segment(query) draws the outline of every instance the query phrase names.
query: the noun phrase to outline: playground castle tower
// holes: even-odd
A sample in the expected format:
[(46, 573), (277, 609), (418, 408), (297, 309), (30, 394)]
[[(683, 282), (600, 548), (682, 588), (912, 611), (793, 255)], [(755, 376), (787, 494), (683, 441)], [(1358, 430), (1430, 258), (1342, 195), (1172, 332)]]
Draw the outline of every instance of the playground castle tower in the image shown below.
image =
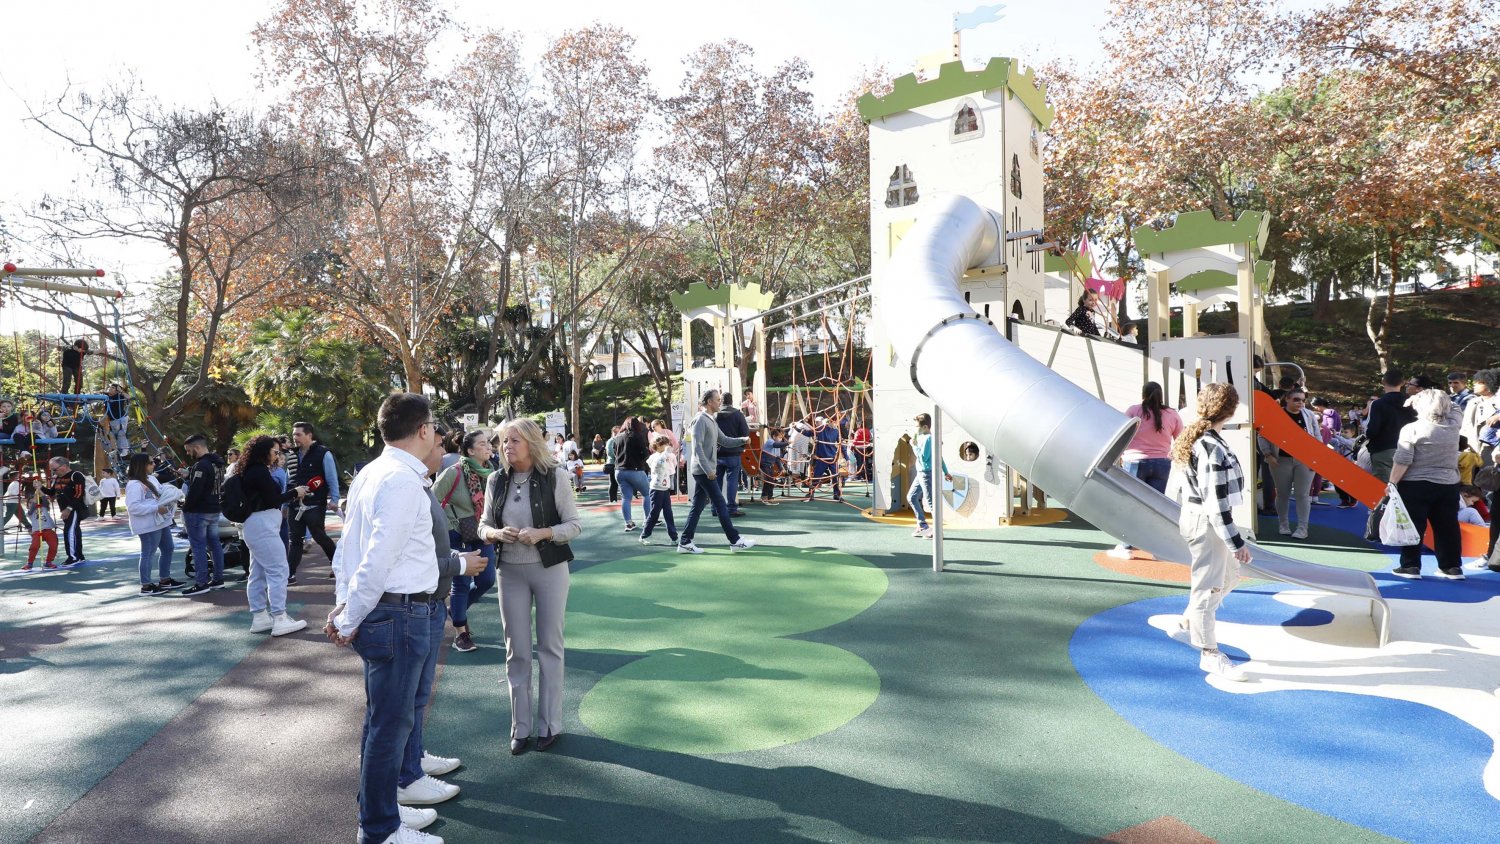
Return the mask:
[[(1043, 228), (1042, 136), (1054, 117), (1043, 88), (1015, 59), (993, 58), (983, 70), (969, 71), (959, 60), (942, 65), (938, 77), (921, 83), (914, 74), (900, 77), (886, 96), (867, 94), (858, 101), (861, 115), (869, 127), (872, 272), (879, 274), (927, 200), (940, 194), (964, 194), (996, 214), (1004, 235), (988, 259), (965, 275), (961, 289), (973, 308), (1003, 329), (1008, 315), (1040, 323), (1044, 309), (1043, 252), (1031, 251)], [(899, 306), (876, 297), (873, 303), (872, 344), (876, 421), (874, 513), (903, 508), (905, 473), (896, 457), (917, 413), (933, 412), (933, 402), (914, 388), (907, 362), (895, 359), (883, 328), (888, 318), (882, 309)], [(943, 457), (956, 482), (945, 502), (951, 521), (993, 526), (1009, 515), (1009, 491), (1003, 468), (993, 464), (982, 445), (977, 460), (961, 461), (958, 450), (975, 439), (952, 425), (943, 434)]]

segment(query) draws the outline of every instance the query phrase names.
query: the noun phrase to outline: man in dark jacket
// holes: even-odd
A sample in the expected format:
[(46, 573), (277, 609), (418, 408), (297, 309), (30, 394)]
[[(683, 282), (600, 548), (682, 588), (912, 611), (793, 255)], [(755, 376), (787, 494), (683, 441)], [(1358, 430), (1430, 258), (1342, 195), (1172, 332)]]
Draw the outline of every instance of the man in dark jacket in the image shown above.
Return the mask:
[(85, 560), (81, 539), (81, 522), (87, 510), (86, 483), (83, 473), (75, 470), (66, 457), (53, 457), (49, 462), (52, 483), (47, 492), (56, 502), (60, 510), (60, 524), (66, 555), (63, 565), (72, 565)]
[(200, 434), (195, 434), (186, 440), (184, 450), (193, 462), (186, 477), (182, 508), (187, 536), (195, 561), (195, 585), (184, 591), (184, 595), (193, 595), (224, 588), (224, 553), (218, 530), (221, 510), (220, 492), (226, 468), (225, 460), (209, 449), (206, 438)]
[[(1402, 427), (1416, 420), (1416, 412), (1404, 405), (1408, 397), (1404, 389), (1405, 379), (1400, 371), (1390, 368), (1381, 378), (1386, 392), (1371, 403), (1368, 422), (1366, 447), (1370, 456), (1371, 472), (1383, 482), (1389, 483), (1399, 433)], [(1366, 536), (1378, 535), (1380, 509), (1373, 509), (1367, 519)]]
[(288, 553), (289, 571), (289, 584), (294, 584), (303, 552), (303, 540), (309, 533), (331, 561), (337, 547), (325, 530), (325, 516), (327, 508), (336, 507), (340, 496), (336, 464), (332, 453), (317, 439), (314, 427), (308, 422), (296, 422), (293, 427), (293, 439), (298, 448), (296, 469), (291, 486), (308, 487), (309, 492), (293, 510)]
[(721, 438), (717, 451), (718, 480), (723, 491), (723, 496), (732, 517), (740, 517), (746, 514), (738, 506), (737, 498), (742, 470), (742, 454), (744, 450), (744, 443), (750, 434), (748, 423), (743, 413), (731, 404), (732, 397), (726, 392), (723, 405), (714, 419), (725, 438), (737, 438), (741, 445)]
[(1367, 446), (1373, 473), (1383, 482), (1389, 482), (1399, 433), (1402, 427), (1417, 420), (1415, 411), (1404, 406), (1408, 397), (1403, 388), (1405, 383), (1404, 374), (1392, 368), (1383, 374), (1382, 381), (1386, 392), (1372, 403), (1367, 431)]

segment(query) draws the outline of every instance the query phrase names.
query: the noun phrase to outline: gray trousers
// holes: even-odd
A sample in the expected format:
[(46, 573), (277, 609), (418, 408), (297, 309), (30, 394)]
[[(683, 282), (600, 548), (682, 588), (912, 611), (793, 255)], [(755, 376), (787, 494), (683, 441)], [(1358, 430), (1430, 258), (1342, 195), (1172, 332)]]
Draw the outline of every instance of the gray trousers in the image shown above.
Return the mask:
[(1311, 502), (1310, 489), (1314, 474), (1311, 468), (1288, 455), (1283, 454), (1272, 469), (1276, 490), (1276, 507), (1280, 525), (1285, 526), (1289, 525), (1289, 513), (1293, 494), (1295, 494), (1298, 526), (1305, 528), (1309, 525)]
[(1185, 617), (1193, 645), (1205, 649), (1217, 649), (1216, 629), (1216, 612), (1228, 593), (1237, 586), (1240, 576), (1240, 566), (1229, 547), (1214, 530), (1209, 518), (1199, 507), (1185, 503), (1181, 511), (1178, 530), (1187, 543), (1191, 554), (1190, 571), (1190, 593)]
[(540, 723), (536, 734), (543, 737), (561, 734), (564, 669), (564, 620), (570, 580), (568, 563), (545, 567), (539, 563), (523, 564), (502, 563), (498, 566), (501, 615), (506, 649), (506, 670), (512, 714), (512, 738), (529, 738), (533, 733), (531, 681), (532, 671), (533, 605), (535, 610), (536, 651), (539, 667), (537, 719)]

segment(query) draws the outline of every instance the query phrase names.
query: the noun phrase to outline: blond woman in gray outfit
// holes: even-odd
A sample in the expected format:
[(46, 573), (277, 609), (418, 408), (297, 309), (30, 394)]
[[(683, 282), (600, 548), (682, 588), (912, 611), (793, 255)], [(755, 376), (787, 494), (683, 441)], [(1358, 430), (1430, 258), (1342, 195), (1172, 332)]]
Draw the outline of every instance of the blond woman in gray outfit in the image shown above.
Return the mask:
[(568, 476), (552, 456), (540, 428), (528, 419), (515, 419), (500, 427), (502, 467), (488, 478), (480, 538), (499, 547), (499, 580), (503, 633), (507, 648), (506, 671), (512, 711), (511, 754), (516, 755), (526, 752), (533, 729), (531, 685), (532, 612), (535, 608), (536, 648), (539, 666), (537, 750), (546, 751), (561, 735), (564, 659), (564, 621), (569, 583), (570, 541), (581, 533), (580, 519)]

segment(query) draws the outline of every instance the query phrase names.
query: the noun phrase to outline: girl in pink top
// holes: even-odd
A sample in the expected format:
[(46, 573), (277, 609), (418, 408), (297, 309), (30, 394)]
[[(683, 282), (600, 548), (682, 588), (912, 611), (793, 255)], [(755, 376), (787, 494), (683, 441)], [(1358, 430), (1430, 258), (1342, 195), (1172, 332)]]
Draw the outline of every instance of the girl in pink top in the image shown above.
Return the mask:
[[(1121, 457), (1126, 471), (1148, 484), (1158, 492), (1165, 494), (1172, 463), (1170, 455), (1173, 441), (1183, 430), (1182, 420), (1175, 409), (1165, 406), (1163, 389), (1157, 382), (1148, 382), (1143, 387), (1141, 403), (1130, 407), (1125, 414), (1141, 420), (1130, 442)], [(1121, 544), (1108, 553), (1112, 556), (1125, 559), (1131, 558), (1131, 546)]]

